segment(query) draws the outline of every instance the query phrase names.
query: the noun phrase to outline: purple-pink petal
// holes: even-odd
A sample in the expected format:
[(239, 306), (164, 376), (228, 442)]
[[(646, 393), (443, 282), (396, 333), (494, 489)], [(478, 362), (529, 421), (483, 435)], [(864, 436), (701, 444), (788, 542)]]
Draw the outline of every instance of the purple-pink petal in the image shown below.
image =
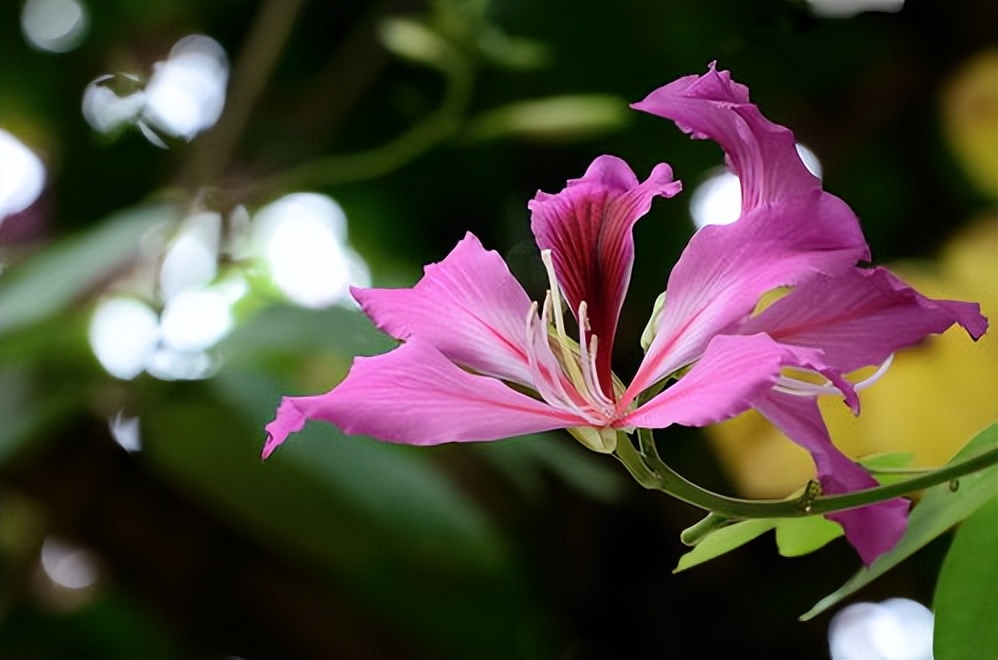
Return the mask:
[(928, 299), (883, 268), (864, 270), (856, 268), (834, 277), (814, 277), (742, 324), (740, 331), (750, 334), (765, 332), (779, 341), (795, 345), (821, 348), (827, 362), (843, 372), (850, 372), (862, 367), (882, 363), (895, 351), (914, 345), (929, 335), (946, 331), (951, 325), (960, 324), (975, 341), (986, 331), (989, 322), (981, 315), (978, 303)]
[(619, 158), (606, 155), (595, 159), (582, 178), (570, 180), (562, 191), (556, 194), (540, 192), (527, 204), (532, 213), (531, 226), (540, 250), (551, 249), (555, 272), (573, 314), (577, 314), (580, 302), (587, 302), (591, 333), (598, 337), (597, 373), (607, 395), (611, 395), (610, 361), (619, 316), (630, 278), (634, 257), (632, 226), (649, 210), (654, 196), (670, 197), (680, 192), (681, 184), (673, 180), (671, 168), (664, 164), (656, 166), (646, 181), (640, 182), (627, 164)]
[[(876, 480), (834, 446), (823, 421), (816, 400), (812, 398), (798, 397), (777, 392), (771, 392), (753, 404), (759, 411), (790, 438), (809, 452), (814, 460), (823, 494), (833, 495), (846, 493), (878, 486)], [(908, 501), (902, 498), (895, 498), (880, 503), (829, 514), (826, 517), (839, 523), (843, 528), (846, 537), (858, 552), (864, 564), (869, 565), (878, 557), (893, 548), (903, 536), (907, 526)]]
[(264, 451), (265, 458), (292, 433), (302, 428), (306, 420), (322, 420), (333, 424), (348, 434), (366, 435), (387, 442), (417, 445), (433, 445), (448, 442), (485, 441), (586, 424), (585, 420), (571, 412), (558, 409), (514, 390), (497, 379), (469, 373), (454, 364), (430, 343), (417, 337), (389, 353), (369, 358), (357, 358), (345, 379), (331, 391), (323, 395), (283, 399), (275, 420), (266, 427), (269, 435)]
[(530, 374), (525, 351), (527, 342), (525, 325), (531, 302), (498, 253), (485, 249), (474, 234), (468, 233), (442, 262), (425, 266), (425, 276), (412, 288), (390, 289), (354, 289), (353, 294), (365, 312), (381, 330), (399, 340), (422, 339), (430, 343), (452, 361), (481, 373), (525, 385), (530, 385)]
[(755, 105), (749, 102), (748, 88), (731, 80), (730, 72), (717, 70), (713, 62), (703, 76), (686, 76), (655, 90), (643, 100), (630, 106), (636, 109), (673, 120), (681, 130), (698, 139), (712, 139), (724, 148), (730, 168), (741, 180), (743, 213), (767, 203), (779, 202), (786, 196), (798, 196), (821, 192), (820, 180), (809, 172), (798, 155), (793, 132), (766, 119)]
[(704, 227), (692, 237), (669, 277), (665, 304), (658, 321), (658, 330), (625, 396), (629, 400), (662, 378), (697, 359), (715, 335), (729, 331), (750, 316), (762, 294), (779, 287), (800, 284), (816, 274), (834, 275), (849, 269), (866, 254), (867, 246), (848, 229), (851, 213), (838, 199), (825, 195), (792, 200), (776, 206), (756, 209), (732, 225)]
[[(621, 419), (617, 427), (664, 428), (673, 424), (698, 427), (720, 422), (748, 410), (755, 401), (771, 390), (784, 367), (795, 366), (824, 370), (819, 352), (780, 344), (764, 334), (749, 336), (717, 336), (709, 344), (702, 358), (678, 381)], [(847, 396), (856, 397), (840, 378), (835, 378), (847, 391)]]

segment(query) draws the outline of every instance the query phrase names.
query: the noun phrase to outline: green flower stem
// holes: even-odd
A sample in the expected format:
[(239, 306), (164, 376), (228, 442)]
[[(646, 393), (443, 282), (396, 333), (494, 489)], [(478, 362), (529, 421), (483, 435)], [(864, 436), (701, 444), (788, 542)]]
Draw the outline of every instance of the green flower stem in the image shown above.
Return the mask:
[(681, 532), (680, 539), (683, 544), (691, 547), (697, 545), (700, 541), (711, 533), (729, 525), (737, 521), (725, 516), (721, 515), (711, 511), (708, 515), (690, 527)]
[(650, 429), (639, 429), (637, 433), (640, 451), (634, 447), (629, 437), (622, 433), (618, 435), (617, 457), (640, 484), (647, 489), (659, 490), (690, 504), (728, 518), (766, 518), (797, 517), (835, 512), (869, 505), (954, 480), (960, 477), (998, 464), (998, 448), (994, 448), (975, 457), (898, 483), (870, 488), (841, 495), (823, 496), (814, 493), (813, 489), (807, 487), (801, 496), (787, 500), (749, 500), (724, 496), (705, 489), (689, 481), (666, 464), (659, 456)]

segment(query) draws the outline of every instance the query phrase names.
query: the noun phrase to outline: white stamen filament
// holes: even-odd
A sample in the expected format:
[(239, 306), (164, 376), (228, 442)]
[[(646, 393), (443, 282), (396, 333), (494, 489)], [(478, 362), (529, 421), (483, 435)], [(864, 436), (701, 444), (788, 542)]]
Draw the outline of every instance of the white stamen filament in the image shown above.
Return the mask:
[(815, 397), (821, 395), (828, 395), (841, 394), (841, 392), (828, 381), (821, 384), (812, 383), (800, 380), (796, 378), (785, 376), (780, 376), (777, 380), (774, 386), (774, 390), (784, 393), (804, 397)]
[[(562, 359), (559, 362), (567, 373), (569, 380), (578, 387), (579, 383), (583, 382), (583, 376), (575, 357), (566, 342), (567, 336), (563, 333), (558, 333), (556, 343)], [(548, 313), (551, 312), (555, 315), (557, 327), (557, 321), (561, 316), (557, 311), (553, 311), (553, 298), (558, 296), (550, 291), (548, 291), (545, 301), (544, 314), (542, 321), (543, 327), (548, 327)]]
[(857, 392), (863, 390), (871, 386), (883, 377), (893, 362), (894, 355), (892, 352), (888, 357), (871, 376), (856, 384), (855, 389)]
[[(781, 376), (777, 379), (774, 389), (781, 392), (797, 396), (812, 396), (841, 394), (839, 389), (826, 379), (824, 383), (812, 383), (789, 376)], [(856, 384), (853, 389), (858, 392), (873, 385), (886, 373), (893, 360), (892, 353), (878, 368), (872, 375)]]
[(545, 351), (551, 358), (550, 362), (557, 364), (557, 360), (551, 351), (547, 343), (548, 310), (550, 302), (549, 296), (545, 302), (540, 321), (543, 334), (539, 343), (537, 339), (537, 316), (538, 304), (533, 301), (526, 320), (527, 346), (531, 349), (527, 351), (528, 364), (534, 384), (538, 392), (544, 400), (555, 406), (567, 409), (583, 417), (588, 417), (585, 411), (574, 402), (565, 390), (556, 373), (548, 377), (544, 374), (539, 364), (537, 354), (541, 351)]
[(578, 312), (579, 324), (579, 339), (580, 355), (579, 359), (586, 390), (587, 399), (592, 400), (606, 408), (612, 408), (614, 404), (604, 395), (600, 386), (598, 374), (596, 370), (596, 354), (598, 339), (594, 334), (590, 338), (590, 344), (587, 351), (585, 336), (585, 332), (589, 328), (586, 301), (581, 301)]
[(565, 337), (566, 335), (562, 310), (562, 304), (559, 286), (556, 277), (553, 264), (552, 252), (549, 248), (541, 251), (541, 257), (547, 273), (549, 282), (549, 293), (552, 297), (555, 325), (559, 337)]

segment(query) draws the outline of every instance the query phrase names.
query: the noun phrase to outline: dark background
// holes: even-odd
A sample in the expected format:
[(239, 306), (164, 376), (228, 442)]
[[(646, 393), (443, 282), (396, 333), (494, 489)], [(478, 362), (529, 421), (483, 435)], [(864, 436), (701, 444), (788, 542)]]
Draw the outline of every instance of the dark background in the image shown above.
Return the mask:
[[(827, 614), (805, 624), (795, 618), (852, 574), (860, 563), (843, 540), (803, 559), (780, 559), (771, 540), (760, 540), (705, 566), (671, 575), (680, 554), (679, 531), (697, 520), (697, 511), (633, 484), (611, 459), (588, 454), (566, 435), (420, 450), (343, 437), (333, 428), (312, 425), (263, 465), (258, 457), (263, 431), (281, 394), (329, 389), (354, 355), (389, 347), (365, 322), (347, 310), (307, 311), (272, 302), (248, 317), (218, 349), (224, 365), (216, 377), (200, 382), (117, 381), (103, 372), (86, 345), (86, 324), (97, 296), (121, 274), (94, 263), (98, 283), (41, 320), (0, 337), (4, 431), (0, 464), (0, 653), (5, 658), (566, 658), (826, 658)], [(19, 32), (19, 1), (0, 1), (0, 122), (44, 154), (50, 182), (39, 203), (0, 226), (0, 244), (11, 274), (68, 236), (84, 236), (109, 216), (155, 198), (183, 206), (205, 185), (219, 211), (244, 202), (251, 210), (295, 189), (333, 196), (347, 213), (351, 242), (369, 263), (376, 285), (407, 286), (470, 230), (505, 256), (532, 294), (543, 288), (528, 230), (527, 200), (539, 189), (554, 193), (603, 152), (620, 155), (644, 178), (657, 162), (668, 161), (687, 188), (682, 199), (658, 203), (637, 229), (638, 260), (618, 339), (617, 370), (626, 379), (640, 359), (638, 337), (671, 266), (691, 232), (687, 194), (722, 157), (716, 145), (690, 141), (669, 122), (636, 113), (591, 135), (504, 135), (480, 141), (467, 129), (478, 114), (517, 101), (568, 94), (611, 94), (631, 103), (680, 75), (703, 72), (712, 59), (743, 83), (769, 118), (789, 126), (823, 161), (825, 187), (846, 200), (860, 216), (877, 261), (932, 256), (964, 220), (992, 204), (964, 178), (940, 131), (940, 93), (961, 63), (998, 40), (998, 4), (981, 0), (908, 0), (901, 13), (819, 19), (803, 1), (498, 0), (477, 13), (461, 3), (304, 1), (231, 151), (212, 164), (212, 132), (163, 151), (133, 131), (109, 141), (97, 137), (79, 114), (82, 90), (95, 76), (119, 70), (147, 71), (186, 33), (209, 34), (225, 48), (238, 71), (248, 32), (279, 0), (90, 0), (91, 34), (78, 49), (60, 56), (31, 50)], [(379, 20), (394, 16), (463, 16), (453, 34), (498, 30), (544, 47), (545, 61), (537, 67), (501, 67), (457, 40), (474, 81), (460, 128), (407, 160), (369, 177), (315, 177), (293, 186), (271, 176), (328, 155), (363, 151), (385, 143), (428, 117), (447, 90), (439, 72), (387, 53), (375, 37)], [(87, 548), (99, 559), (100, 579), (73, 593), (45, 581), (37, 550), (50, 535)], [(945, 538), (861, 593), (865, 601), (905, 595), (929, 603)], [(729, 490), (698, 432), (672, 429), (658, 436), (662, 449), (686, 474)], [(105, 421), (119, 410), (142, 419), (143, 452), (127, 453), (112, 440)]]

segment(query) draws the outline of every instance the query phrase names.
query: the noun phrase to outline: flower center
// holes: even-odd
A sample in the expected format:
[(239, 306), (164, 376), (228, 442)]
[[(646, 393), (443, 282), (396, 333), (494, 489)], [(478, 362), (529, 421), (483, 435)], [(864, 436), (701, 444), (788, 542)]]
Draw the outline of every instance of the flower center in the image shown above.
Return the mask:
[[(575, 341), (566, 331), (561, 291), (556, 279), (550, 250), (543, 250), (541, 256), (549, 277), (549, 288), (538, 318), (538, 303), (532, 304), (526, 320), (529, 366), (539, 395), (552, 406), (573, 412), (589, 422), (587, 426), (574, 427), (568, 431), (590, 449), (606, 453), (613, 451), (616, 446), (616, 431), (610, 427), (615, 418), (615, 402), (603, 394), (596, 366), (598, 337), (590, 333), (586, 301), (581, 302), (577, 311), (579, 339)], [(615, 381), (614, 390), (618, 389)]]

